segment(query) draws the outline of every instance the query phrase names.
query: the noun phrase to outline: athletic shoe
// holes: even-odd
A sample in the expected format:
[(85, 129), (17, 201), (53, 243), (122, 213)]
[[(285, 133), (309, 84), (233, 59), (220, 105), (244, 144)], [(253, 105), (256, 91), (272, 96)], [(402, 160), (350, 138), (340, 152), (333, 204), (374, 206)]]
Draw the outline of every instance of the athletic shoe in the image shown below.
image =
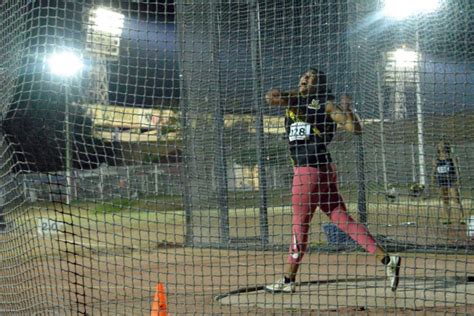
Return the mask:
[(401, 258), (400, 256), (394, 255), (395, 256), (390, 256), (390, 261), (386, 266), (386, 275), (390, 283), (391, 289), (392, 291), (396, 291), (399, 281)]
[(466, 221), (461, 219), (459, 222), (460, 225), (466, 225)]
[(265, 286), (265, 291), (272, 293), (291, 293), (295, 292), (295, 282), (291, 282), (285, 283), (285, 279), (283, 278), (270, 285)]
[(453, 223), (450, 221), (445, 221), (441, 223), (444, 225), (450, 225)]

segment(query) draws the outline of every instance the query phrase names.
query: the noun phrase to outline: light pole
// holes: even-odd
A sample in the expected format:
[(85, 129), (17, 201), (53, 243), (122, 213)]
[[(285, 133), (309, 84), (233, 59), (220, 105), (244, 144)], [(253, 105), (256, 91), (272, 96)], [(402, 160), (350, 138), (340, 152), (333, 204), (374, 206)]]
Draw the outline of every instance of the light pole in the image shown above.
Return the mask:
[[(394, 52), (395, 63), (401, 65), (403, 69), (412, 68), (414, 72), (415, 85), (416, 91), (417, 125), (419, 166), (419, 181), (421, 185), (426, 186), (426, 180), (425, 159), (424, 144), (423, 104), (421, 94), (420, 71), (420, 63), (422, 59), (419, 44), (419, 39), (418, 20), (415, 20), (415, 51), (399, 50)], [(437, 10), (439, 6), (439, 0), (385, 0), (384, 5), (383, 14), (388, 18), (399, 20), (405, 20), (415, 15), (428, 14)]]
[(66, 204), (69, 205), (71, 201), (71, 195), (72, 181), (71, 176), (72, 166), (71, 133), (70, 128), (69, 107), (70, 103), (69, 99), (70, 87), (71, 82), (74, 76), (78, 75), (81, 71), (83, 67), (82, 59), (76, 54), (68, 49), (63, 51), (54, 53), (47, 58), (47, 64), (52, 74), (62, 78), (62, 86), (64, 87), (65, 99), (65, 126), (64, 130), (65, 136), (65, 154), (66, 164), (65, 168), (66, 178)]
[(105, 105), (109, 104), (109, 88), (108, 86), (109, 82), (107, 68), (107, 61), (113, 61), (118, 60), (119, 55), (120, 41), (124, 24), (124, 15), (112, 8), (99, 6), (92, 8), (88, 14), (88, 19), (86, 45), (86, 51), (91, 55), (93, 64), (89, 72), (90, 79), (89, 82), (89, 92), (94, 103)]

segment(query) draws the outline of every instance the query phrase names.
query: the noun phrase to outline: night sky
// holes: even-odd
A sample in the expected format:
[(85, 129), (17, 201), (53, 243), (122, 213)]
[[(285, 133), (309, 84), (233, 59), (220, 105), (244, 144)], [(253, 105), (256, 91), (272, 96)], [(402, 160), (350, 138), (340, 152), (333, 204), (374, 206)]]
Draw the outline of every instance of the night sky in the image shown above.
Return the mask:
[[(290, 88), (296, 86), (299, 74), (309, 67), (317, 67), (327, 72), (332, 89), (337, 94), (354, 92), (362, 74), (355, 73), (354, 58), (358, 45), (369, 46), (356, 62), (357, 71), (370, 70), (370, 52), (388, 50), (407, 40), (401, 34), (413, 33), (413, 26), (406, 22), (405, 31), (398, 26), (384, 24), (372, 19), (370, 13), (354, 27), (350, 23), (349, 7), (339, 4), (343, 2), (320, 1), (316, 4), (308, 0), (304, 0), (297, 5), (293, 2), (277, 1), (261, 5), (262, 73), (264, 77), (263, 88), (277, 87)], [(120, 59), (109, 63), (110, 85), (110, 102), (114, 104), (142, 107), (150, 107), (165, 103), (176, 103), (179, 96), (179, 39), (177, 35), (177, 22), (173, 1), (103, 1), (114, 7), (121, 7), (120, 11), (125, 14), (125, 27), (121, 38)], [(459, 109), (474, 109), (472, 100), (474, 85), (473, 14), (469, 1), (463, 0), (446, 6), (432, 19), (420, 24), (420, 48), (424, 58), (421, 69), (422, 88), (427, 105), (426, 111), (453, 111), (452, 107), (443, 106), (447, 103), (456, 103)], [(224, 2), (220, 10), (219, 64), (223, 97), (226, 101), (225, 106), (238, 111), (251, 106), (253, 76), (251, 66), (249, 16), (247, 8), (240, 2)], [(32, 2), (31, 34), (28, 43), (28, 52), (23, 72), (27, 74), (45, 72), (39, 57), (59, 45), (81, 47), (84, 41), (82, 15), (90, 7), (91, 1), (66, 1), (43, 0)], [(217, 34), (196, 34), (195, 48), (199, 49), (199, 43)], [(195, 21), (192, 23), (206, 23), (209, 21)], [(189, 68), (184, 71), (194, 71)]]

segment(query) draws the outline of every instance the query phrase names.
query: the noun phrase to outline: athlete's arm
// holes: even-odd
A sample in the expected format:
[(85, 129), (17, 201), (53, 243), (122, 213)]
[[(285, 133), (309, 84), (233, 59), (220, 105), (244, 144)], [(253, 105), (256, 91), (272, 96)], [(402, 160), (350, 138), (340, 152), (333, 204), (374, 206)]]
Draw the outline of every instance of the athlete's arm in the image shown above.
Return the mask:
[(436, 169), (436, 158), (432, 160), (432, 166), (431, 183), (433, 187), (435, 183)]
[(271, 89), (266, 93), (265, 97), (266, 101), (269, 105), (278, 106), (285, 106), (292, 105), (296, 104), (297, 96), (297, 91), (290, 91), (288, 92), (282, 91), (278, 89)]
[(332, 101), (328, 101), (326, 105), (326, 113), (330, 115), (333, 120), (338, 124), (344, 127), (345, 130), (358, 134), (362, 134), (362, 125), (361, 121), (359, 117), (352, 109), (352, 102), (349, 96), (342, 96), (339, 106)]
[(453, 163), (456, 176), (456, 185), (459, 185), (460, 180), (460, 176), (459, 165), (458, 157), (457, 156), (453, 158)]

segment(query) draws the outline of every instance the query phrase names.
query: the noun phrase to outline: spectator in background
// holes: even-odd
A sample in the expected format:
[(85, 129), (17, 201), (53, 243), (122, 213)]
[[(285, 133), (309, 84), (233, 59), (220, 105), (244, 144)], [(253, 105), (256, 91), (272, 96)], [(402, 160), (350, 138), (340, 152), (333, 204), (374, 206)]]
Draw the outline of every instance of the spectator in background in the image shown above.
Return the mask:
[(433, 169), (431, 181), (434, 188), (435, 182), (438, 189), (439, 193), (443, 201), (443, 212), (445, 217), (442, 224), (449, 225), (451, 224), (451, 200), (456, 204), (461, 216), (459, 220), (459, 224), (466, 224), (464, 217), (464, 213), (460, 197), (459, 180), (460, 175), (459, 173), (457, 157), (453, 156), (450, 144), (442, 139), (437, 146), (437, 153), (436, 157), (433, 161)]

